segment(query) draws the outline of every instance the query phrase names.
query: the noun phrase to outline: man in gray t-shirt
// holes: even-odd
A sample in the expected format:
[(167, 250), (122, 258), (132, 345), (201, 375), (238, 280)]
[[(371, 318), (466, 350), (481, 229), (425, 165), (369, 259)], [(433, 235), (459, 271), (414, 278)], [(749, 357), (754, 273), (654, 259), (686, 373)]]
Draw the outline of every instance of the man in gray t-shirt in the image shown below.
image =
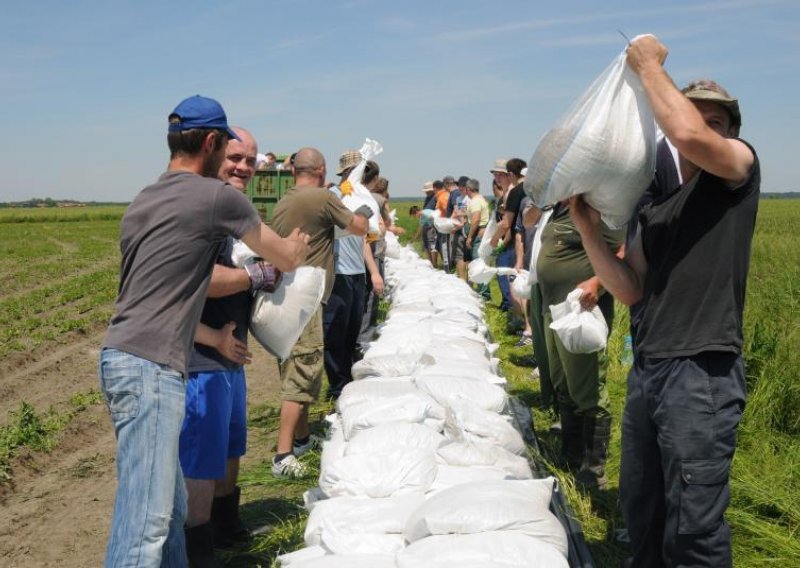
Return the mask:
[(138, 565), (186, 565), (186, 556), (183, 528), (186, 512), (186, 495), (178, 457), (178, 441), (184, 414), (185, 380), (190, 353), (218, 250), (229, 234), (240, 239), (281, 271), (293, 271), (307, 255), (307, 236), (297, 231), (284, 240), (262, 224), (246, 196), (216, 178), (229, 138), (239, 138), (228, 126), (224, 111), (217, 101), (197, 95), (181, 102), (169, 117), (168, 143), (171, 153), (168, 169), (156, 183), (139, 192), (125, 213), (121, 226), (121, 271), (116, 310), (104, 340), (98, 368), (101, 385), (117, 436), (117, 464), (118, 486), (105, 566)]

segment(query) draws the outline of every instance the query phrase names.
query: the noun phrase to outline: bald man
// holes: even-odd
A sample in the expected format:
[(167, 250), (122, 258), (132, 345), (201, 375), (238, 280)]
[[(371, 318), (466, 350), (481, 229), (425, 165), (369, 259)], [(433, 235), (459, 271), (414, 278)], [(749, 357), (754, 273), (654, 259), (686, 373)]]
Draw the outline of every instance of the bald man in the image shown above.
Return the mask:
[(298, 227), (308, 234), (310, 251), (304, 265), (324, 268), (326, 272), (326, 284), (321, 306), (314, 315), (298, 340), (287, 360), (280, 365), (281, 387), (281, 412), (276, 455), (273, 459), (272, 470), (276, 477), (298, 478), (307, 475), (307, 467), (296, 458), (314, 447), (316, 441), (311, 438), (308, 422), (308, 406), (317, 399), (320, 391), (324, 366), (322, 317), (323, 307), (330, 296), (334, 280), (334, 228), (338, 227), (356, 235), (365, 235), (368, 228), (367, 216), (358, 210), (354, 215), (337, 196), (325, 188), (327, 171), (323, 155), (317, 149), (306, 147), (296, 153), (292, 168), (296, 184), (281, 198), (274, 211), (272, 227), (279, 235), (288, 235)]
[[(217, 566), (213, 546), (226, 547), (249, 538), (249, 532), (238, 516), (240, 491), (237, 485), (240, 457), (245, 454), (247, 429), (246, 416), (246, 385), (243, 365), (251, 360), (246, 344), (253, 290), (267, 289), (275, 284), (279, 274), (275, 268), (263, 262), (252, 265), (246, 269), (234, 268), (231, 257), (234, 239), (229, 237), (218, 254), (188, 367), (184, 421), (180, 433), (179, 454), (187, 491), (188, 507), (185, 531), (188, 557), (192, 566)], [(243, 128), (235, 127), (234, 131), (240, 139), (229, 141), (218, 175), (220, 179), (243, 193), (256, 170), (257, 144), (252, 134)]]

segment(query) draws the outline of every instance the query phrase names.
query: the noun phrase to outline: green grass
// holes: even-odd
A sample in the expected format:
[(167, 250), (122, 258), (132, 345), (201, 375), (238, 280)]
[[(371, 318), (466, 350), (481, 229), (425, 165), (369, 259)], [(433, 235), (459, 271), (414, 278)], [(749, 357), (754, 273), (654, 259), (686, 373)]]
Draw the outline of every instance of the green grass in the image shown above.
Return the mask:
[(127, 205), (109, 205), (107, 206), (79, 207), (61, 208), (0, 208), (0, 223), (24, 223), (93, 221), (102, 220), (121, 220)]
[(48, 452), (54, 448), (58, 441), (59, 435), (77, 414), (85, 410), (88, 406), (101, 403), (102, 398), (99, 391), (92, 390), (86, 393), (79, 393), (70, 397), (67, 409), (59, 412), (52, 407), (44, 412), (38, 413), (32, 405), (24, 401), (20, 404), (20, 410), (9, 412), (9, 419), (6, 425), (0, 427), (0, 484), (12, 481), (11, 461), (14, 455), (23, 449), (35, 452)]

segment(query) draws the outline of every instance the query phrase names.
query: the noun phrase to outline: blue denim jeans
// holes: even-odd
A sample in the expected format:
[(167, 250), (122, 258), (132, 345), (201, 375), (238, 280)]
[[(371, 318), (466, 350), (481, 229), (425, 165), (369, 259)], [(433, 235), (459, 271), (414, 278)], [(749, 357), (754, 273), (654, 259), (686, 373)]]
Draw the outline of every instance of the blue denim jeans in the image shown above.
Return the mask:
[[(511, 308), (510, 281), (508, 276), (498, 276), (497, 279), (502, 298), (500, 306), (500, 309), (506, 311)], [(516, 260), (516, 256), (514, 248), (507, 248), (497, 255), (496, 260), (496, 267), (514, 267)]]
[(179, 438), (185, 410), (185, 381), (180, 373), (170, 368), (115, 349), (106, 348), (101, 352), (98, 368), (100, 383), (115, 430), (117, 441), (117, 467), (118, 485), (105, 563), (105, 567), (149, 566), (181, 567), (187, 565), (183, 527), (186, 515), (186, 492), (178, 458)]

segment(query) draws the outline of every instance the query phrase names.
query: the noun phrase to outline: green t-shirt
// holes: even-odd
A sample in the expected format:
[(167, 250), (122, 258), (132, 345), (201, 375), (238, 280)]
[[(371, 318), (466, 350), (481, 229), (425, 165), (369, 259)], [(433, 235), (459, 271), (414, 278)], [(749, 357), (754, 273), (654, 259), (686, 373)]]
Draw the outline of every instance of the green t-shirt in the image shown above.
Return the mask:
[[(541, 240), (541, 249), (538, 257), (536, 269), (543, 298), (544, 310), (550, 305), (563, 302), (568, 294), (580, 283), (594, 276), (594, 272), (584, 249), (581, 238), (570, 216), (568, 207), (558, 205), (550, 220), (543, 230)], [(612, 230), (601, 222), (603, 238), (615, 252), (624, 243), (625, 229)], [(603, 292), (600, 303), (613, 305), (613, 301), (609, 295)], [(601, 305), (601, 310), (606, 306)]]
[(326, 189), (307, 186), (292, 187), (280, 200), (275, 207), (272, 222), (272, 229), (282, 237), (288, 236), (296, 227), (309, 235), (309, 253), (304, 263), (305, 266), (323, 267), (326, 271), (326, 287), (322, 302), (327, 302), (331, 292), (335, 275), (334, 270), (334, 227), (346, 228), (352, 221), (353, 213), (347, 209), (338, 197)]

